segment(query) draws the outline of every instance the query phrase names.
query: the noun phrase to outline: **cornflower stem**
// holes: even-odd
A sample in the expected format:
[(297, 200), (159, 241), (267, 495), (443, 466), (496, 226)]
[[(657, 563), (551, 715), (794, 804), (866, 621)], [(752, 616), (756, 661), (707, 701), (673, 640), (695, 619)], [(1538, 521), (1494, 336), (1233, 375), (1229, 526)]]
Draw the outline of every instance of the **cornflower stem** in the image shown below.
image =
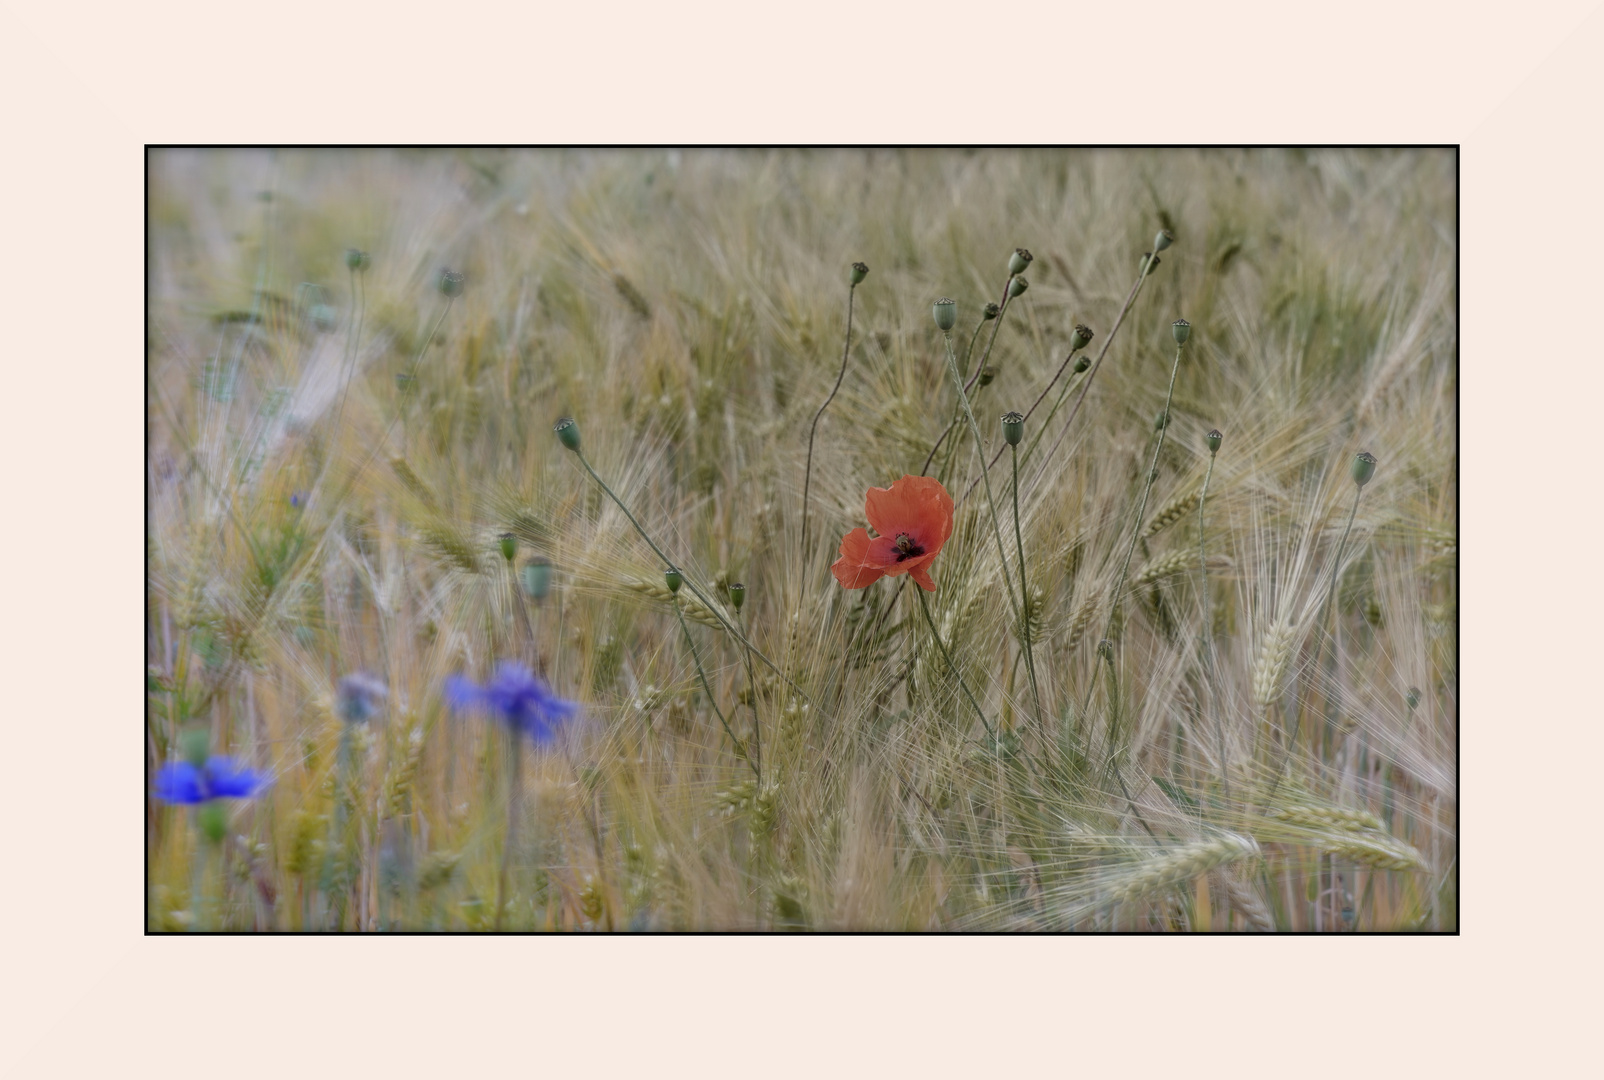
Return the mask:
[(1020, 616), (1020, 611), (1014, 597), (1011, 577), (1006, 564), (1006, 553), (1001, 531), (1000, 520), (985, 464), (978, 425), (975, 420), (958, 371), (949, 333), (944, 333), (949, 369), (958, 392), (975, 446), (975, 456), (981, 467), (982, 478), (985, 484), (989, 507), (994, 527), (994, 533), (1011, 608), (1016, 621)]
[(1129, 565), (1141, 533), (1141, 527), (1147, 501), (1156, 478), (1158, 461), (1169, 428), (1168, 418), (1179, 361), (1185, 345), (1178, 345), (1172, 368), (1164, 409), (1162, 414), (1166, 421), (1160, 429), (1155, 445), (1143, 492), (1137, 507), (1131, 539), (1113, 590), (1110, 614), (1102, 637), (1108, 640), (1113, 627), (1114, 619), (1125, 583)]
[(967, 699), (975, 711), (995, 748), (999, 745), (995, 731), (988, 722), (980, 706), (969, 689), (966, 682), (942, 640), (929, 611), (923, 588), (916, 587), (920, 605), (933, 639)]
[(745, 758), (754, 771), (758, 772), (756, 764), (745, 754), (741, 743), (734, 734), (725, 716), (719, 708), (716, 698), (707, 680), (692, 638), (683, 617), (676, 595), (672, 602), (692, 656), (699, 679), (720, 722), (738, 754)]
[[(1070, 429), (1076, 416), (1084, 401), (1091, 384), (1119, 329), (1138, 296), (1150, 269), (1152, 257), (1143, 261), (1142, 271), (1118, 314), (1114, 323), (1097, 356), (1083, 381), (1080, 393), (1056, 440), (1047, 453), (1046, 459), (1050, 460)], [(1035, 480), (1039, 480), (1046, 467), (1044, 463), (1038, 470)], [(965, 497), (970, 493), (966, 490)]]
[[(854, 297), (856, 284), (852, 282), (849, 286), (849, 300), (846, 324), (846, 334), (840, 371), (833, 389), (814, 417), (810, 430), (805, 471), (801, 543), (805, 560), (807, 555), (809, 504), (812, 456), (817, 426), (825, 411), (836, 396), (843, 381), (849, 358)], [(806, 577), (804, 575), (803, 589), (805, 595)]]
[[(1320, 612), (1318, 623), (1323, 627), (1333, 601), (1336, 583), (1340, 573), (1342, 556), (1352, 527), (1363, 488), (1356, 484), (1354, 498), (1343, 534), (1340, 540), (1328, 585), (1328, 591)], [(1299, 729), (1302, 709), (1300, 704), (1299, 710), (1294, 713), (1288, 739), (1280, 762), (1275, 771), (1270, 789), (1264, 798), (1266, 802), (1273, 796), (1295, 747), (1295, 742)], [(1321, 637), (1311, 670), (1318, 670), (1323, 656), (1325, 639)]]
[(493, 929), (498, 932), (502, 929), (507, 893), (509, 869), (516, 842), (521, 795), (522, 749), (520, 732), (509, 726), (509, 775), (507, 828), (499, 873), (496, 906)]
[(1027, 585), (1018, 496), (1018, 445), (1011, 445), (1012, 454), (1013, 478), (1012, 490), (1017, 553), (1017, 565), (1019, 570), (1022, 611), (1021, 626), (1027, 670), (1029, 675), (1037, 723), (1045, 737), (1045, 725), (1042, 712), (1036, 673), (1034, 667), (1031, 634), (1029, 623), (1030, 611), (1030, 600)]
[[(807, 700), (811, 703), (811, 698), (760, 650), (753, 646), (742, 632), (724, 616), (717, 605), (711, 601), (682, 569), (683, 583), (736, 639), (740, 642)], [(575, 455), (592, 478), (620, 509), (641, 537), (662, 561), (666, 570), (676, 565), (652, 539), (623, 502), (599, 476), (580, 450), (574, 450)]]
[(206, 863), (208, 859), (208, 842), (201, 821), (201, 803), (192, 808), (191, 822), (195, 838), (195, 847), (191, 862), (192, 893), (190, 904), (193, 921), (192, 926), (197, 931), (207, 931), (211, 929), (209, 912), (204, 897)]
[[(753, 737), (755, 770), (757, 774), (757, 781), (761, 784), (762, 773), (761, 748), (761, 727), (757, 705), (757, 692), (750, 648), (744, 646), (749, 682), (750, 705), (753, 718)], [(744, 630), (744, 621), (738, 610), (735, 618)]]
[(1200, 593), (1203, 618), (1202, 629), (1202, 645), (1204, 661), (1204, 678), (1208, 684), (1215, 715), (1219, 745), (1223, 786), (1226, 802), (1230, 803), (1229, 769), (1223, 716), (1219, 708), (1217, 683), (1213, 675), (1212, 630), (1209, 584), (1206, 561), (1206, 549), (1204, 508), (1216, 455), (1212, 451), (1199, 499)]

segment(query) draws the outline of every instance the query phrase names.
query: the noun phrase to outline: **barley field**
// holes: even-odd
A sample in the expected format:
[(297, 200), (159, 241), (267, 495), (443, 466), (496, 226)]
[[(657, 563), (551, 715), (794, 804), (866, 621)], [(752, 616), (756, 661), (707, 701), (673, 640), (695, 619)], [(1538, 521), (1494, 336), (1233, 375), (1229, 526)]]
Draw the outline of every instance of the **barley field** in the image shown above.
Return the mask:
[(1457, 167), (1453, 150), (153, 151), (148, 158), (146, 920), (150, 931), (1457, 931)]

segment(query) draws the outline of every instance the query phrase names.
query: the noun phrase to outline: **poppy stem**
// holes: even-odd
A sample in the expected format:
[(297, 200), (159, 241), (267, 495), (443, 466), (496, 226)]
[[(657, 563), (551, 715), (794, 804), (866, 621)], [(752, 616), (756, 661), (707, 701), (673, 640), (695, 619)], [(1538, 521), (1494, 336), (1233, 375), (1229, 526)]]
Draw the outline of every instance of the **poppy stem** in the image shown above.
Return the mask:
[(707, 680), (692, 638), (675, 594), (673, 601), (673, 605), (691, 653), (699, 679), (720, 722), (738, 754), (747, 760), (748, 764), (757, 772), (757, 767), (745, 753), (741, 743), (734, 734), (726, 718), (720, 709), (715, 696)]
[(1140, 537), (1142, 522), (1146, 504), (1152, 487), (1156, 479), (1159, 456), (1165, 441), (1169, 425), (1168, 418), (1179, 361), (1185, 345), (1177, 345), (1175, 358), (1172, 367), (1166, 399), (1162, 416), (1166, 419), (1159, 431), (1142, 496), (1137, 507), (1131, 540), (1113, 590), (1109, 616), (1102, 639), (1109, 639), (1125, 582), (1128, 569), (1137, 542)]
[(1012, 489), (1018, 565), (1020, 580), (1022, 610), (1021, 627), (1026, 663), (1030, 681), (1038, 728), (1045, 734), (1045, 730), (1036, 673), (1034, 666), (1030, 625), (1030, 600), (1027, 586), (1018, 497), (1018, 445), (1012, 445), (1013, 482)]
[[(928, 470), (938, 451), (954, 430), (960, 419), (960, 412), (955, 408), (951, 419), (949, 423), (932, 447), (920, 471), (920, 475), (927, 475)], [(973, 348), (978, 335), (986, 320), (984, 316), (977, 324), (966, 352), (963, 368), (967, 369), (969, 361), (973, 353)], [(966, 382), (966, 386), (972, 384), (974, 376), (972, 374)]]
[[(846, 334), (840, 371), (835, 386), (814, 417), (810, 430), (805, 471), (801, 542), (804, 564), (808, 556), (807, 538), (808, 534), (809, 499), (813, 450), (817, 426), (824, 413), (842, 385), (849, 358), (853, 309), (856, 282), (850, 282), (849, 287), (849, 300), (846, 324)], [(804, 592), (806, 587), (806, 576), (804, 576)]]
[[(785, 681), (794, 690), (810, 703), (812, 699), (760, 650), (751, 644), (744, 634), (729, 621), (716, 605), (701, 590), (681, 568), (684, 583), (691, 591), (731, 634)], [(665, 569), (672, 568), (676, 565), (651, 538), (628, 508), (595, 471), (581, 451), (575, 449), (574, 454), (592, 478), (620, 509), (641, 537), (663, 562)]]
[(1211, 642), (1212, 626), (1209, 585), (1207, 570), (1204, 507), (1215, 458), (1212, 452), (1199, 499), (1200, 593), (1203, 619), (1202, 630), (1202, 644), (1204, 663), (1204, 677), (1209, 686), (1218, 733), (1222, 781), (1226, 802), (1230, 803), (1229, 771), (1223, 715), (1219, 707), (1217, 683), (1213, 671), (1214, 660)]
[(365, 313), (365, 285), (359, 285), (355, 268), (348, 268), (353, 297), (360, 296), (355, 327), (355, 334), (348, 347), (350, 355), (346, 367), (347, 373), (334, 428), (331, 434), (331, 439), (338, 439), (343, 421), (343, 415), (351, 384), (354, 380), (356, 361), (359, 354), (360, 341)]
[[(757, 780), (761, 785), (761, 728), (757, 705), (757, 692), (750, 648), (748, 646), (745, 650), (749, 684), (750, 705), (753, 716), (753, 736), (755, 769), (757, 773)], [(738, 622), (744, 627), (744, 621), (738, 610), (736, 616)]]
[(973, 707), (988, 735), (992, 739), (994, 748), (998, 745), (997, 737), (976, 700), (942, 640), (929, 611), (923, 588), (916, 588), (919, 602), (934, 640), (945, 661), (957, 680), (965, 696)]
[(980, 465), (994, 528), (994, 533), (1011, 608), (1016, 622), (1020, 616), (1020, 610), (1014, 598), (1011, 576), (1006, 565), (1006, 554), (1000, 526), (1000, 521), (985, 462), (978, 425), (975, 420), (958, 370), (949, 332), (944, 334), (950, 373), (954, 380), (975, 445), (975, 456)]

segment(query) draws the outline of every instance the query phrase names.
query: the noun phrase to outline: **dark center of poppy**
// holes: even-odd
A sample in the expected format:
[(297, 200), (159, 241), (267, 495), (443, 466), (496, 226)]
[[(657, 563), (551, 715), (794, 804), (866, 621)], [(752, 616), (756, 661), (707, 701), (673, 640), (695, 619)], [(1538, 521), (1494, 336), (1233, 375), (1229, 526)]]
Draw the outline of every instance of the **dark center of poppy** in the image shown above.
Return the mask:
[(898, 533), (895, 542), (895, 547), (898, 552), (897, 561), (902, 562), (909, 558), (924, 554), (924, 549), (913, 541), (907, 533)]

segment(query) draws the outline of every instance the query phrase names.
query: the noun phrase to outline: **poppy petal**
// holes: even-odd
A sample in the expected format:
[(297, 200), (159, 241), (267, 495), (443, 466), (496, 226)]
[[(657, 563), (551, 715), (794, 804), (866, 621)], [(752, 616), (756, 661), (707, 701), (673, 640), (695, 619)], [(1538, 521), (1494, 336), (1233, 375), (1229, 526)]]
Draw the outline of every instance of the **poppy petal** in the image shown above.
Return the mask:
[(831, 572), (842, 586), (849, 589), (865, 588), (885, 574), (884, 569), (867, 563), (871, 541), (865, 529), (859, 526), (844, 536), (839, 549), (841, 557), (831, 566)]
[(928, 565), (917, 565), (910, 572), (912, 578), (919, 586), (927, 591), (936, 591), (936, 586), (929, 573)]
[(954, 504), (950, 495), (939, 481), (931, 477), (905, 475), (887, 488), (869, 488), (866, 497), (866, 517), (877, 532), (894, 538), (898, 533), (908, 533), (928, 554), (940, 549), (952, 531)]

